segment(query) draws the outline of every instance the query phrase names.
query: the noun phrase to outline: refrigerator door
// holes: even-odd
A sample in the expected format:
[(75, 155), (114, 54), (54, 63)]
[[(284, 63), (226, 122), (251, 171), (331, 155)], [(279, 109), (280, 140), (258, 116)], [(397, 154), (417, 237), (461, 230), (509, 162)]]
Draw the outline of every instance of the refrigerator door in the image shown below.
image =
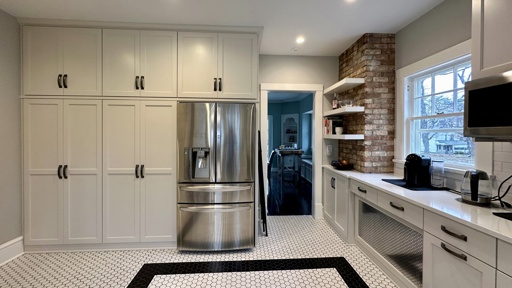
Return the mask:
[(255, 141), (256, 132), (255, 127), (255, 104), (217, 103), (217, 125), (216, 140), (217, 144), (216, 151), (216, 182), (254, 182)]
[(177, 110), (178, 132), (178, 143), (177, 147), (178, 151), (178, 182), (215, 182), (215, 110), (215, 103), (178, 103)]
[(241, 203), (239, 204), (178, 204), (178, 233), (177, 246), (178, 250), (221, 250), (244, 249), (253, 248), (255, 244), (254, 211), (254, 203)]

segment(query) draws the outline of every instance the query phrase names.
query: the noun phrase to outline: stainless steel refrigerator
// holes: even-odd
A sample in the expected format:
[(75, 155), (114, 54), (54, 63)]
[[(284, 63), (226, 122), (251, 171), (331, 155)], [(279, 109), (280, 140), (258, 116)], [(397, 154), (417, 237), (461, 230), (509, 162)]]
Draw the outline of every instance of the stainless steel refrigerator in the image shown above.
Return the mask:
[(188, 103), (180, 102), (177, 109), (178, 117), (178, 200), (177, 218), (178, 236), (177, 245), (179, 250), (225, 250), (253, 248), (255, 244), (254, 197), (255, 161), (255, 104), (249, 103)]

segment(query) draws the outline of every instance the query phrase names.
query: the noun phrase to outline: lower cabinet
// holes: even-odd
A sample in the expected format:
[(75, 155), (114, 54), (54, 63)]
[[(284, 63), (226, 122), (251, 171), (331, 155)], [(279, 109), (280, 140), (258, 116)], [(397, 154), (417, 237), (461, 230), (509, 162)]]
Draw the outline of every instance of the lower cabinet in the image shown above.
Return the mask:
[(324, 169), (324, 196), (323, 200), (324, 210), (324, 217), (341, 237), (347, 240), (348, 235), (349, 199), (349, 191), (348, 178), (328, 170)]
[(103, 225), (103, 243), (137, 242), (176, 241), (176, 182), (175, 167), (176, 159), (175, 155), (176, 145), (176, 101), (121, 101), (113, 100), (103, 102), (104, 115), (103, 119), (104, 135), (103, 153), (104, 157), (103, 166), (104, 170), (103, 195), (104, 210)]
[(102, 110), (101, 100), (27, 99), (23, 99), (23, 181), (24, 241), (27, 245), (102, 243), (102, 211), (101, 207), (102, 183), (101, 149), (102, 141), (102, 132), (101, 128)]
[[(427, 232), (424, 232), (424, 243), (423, 288), (474, 288), (494, 288), (496, 284), (496, 269), (475, 258), (464, 251), (443, 241)], [(506, 288), (512, 286), (502, 286)]]

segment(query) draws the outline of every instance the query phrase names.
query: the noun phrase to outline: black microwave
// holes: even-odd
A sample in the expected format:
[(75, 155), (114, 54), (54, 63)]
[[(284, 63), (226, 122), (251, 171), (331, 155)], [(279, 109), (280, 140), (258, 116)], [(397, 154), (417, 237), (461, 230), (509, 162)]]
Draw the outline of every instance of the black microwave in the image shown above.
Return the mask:
[(464, 137), (474, 137), (475, 141), (488, 142), (503, 141), (512, 142), (512, 108), (509, 101), (512, 100), (512, 71), (503, 74), (476, 79), (465, 83), (464, 133)]

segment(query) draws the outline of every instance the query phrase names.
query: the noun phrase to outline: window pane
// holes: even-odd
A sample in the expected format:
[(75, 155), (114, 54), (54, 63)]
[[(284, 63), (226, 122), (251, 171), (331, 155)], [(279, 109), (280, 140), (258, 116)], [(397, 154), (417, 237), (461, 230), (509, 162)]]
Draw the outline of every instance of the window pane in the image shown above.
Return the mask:
[(453, 113), (454, 102), (453, 98), (453, 94), (454, 93), (451, 92), (447, 93), (441, 94), (434, 96), (434, 113), (437, 114), (442, 114)]
[(471, 80), (472, 73), (471, 72), (471, 66), (470, 62), (467, 62), (457, 67), (457, 87), (455, 88), (464, 88), (465, 81), (466, 82)]
[(414, 116), (425, 116), (432, 115), (431, 95), (426, 97), (418, 98), (414, 100), (414, 108), (415, 106)]
[(463, 112), (464, 110), (464, 90), (458, 90), (459, 91), (456, 91), (457, 98), (456, 96), (455, 112)]
[(432, 83), (432, 79), (430, 75), (416, 79), (415, 82), (415, 90), (414, 88), (415, 93), (414, 97), (419, 97), (429, 95), (433, 94), (432, 93), (431, 87)]
[(452, 117), (440, 117), (423, 119), (419, 119), (412, 121), (412, 127), (416, 127), (421, 130), (430, 129), (463, 129), (463, 116), (454, 116)]
[(432, 160), (443, 160), (447, 163), (458, 165), (471, 166), (474, 162), (474, 148), (473, 143), (470, 138), (463, 137), (462, 133), (458, 132), (447, 133), (431, 132), (427, 133), (420, 133), (419, 140), (421, 144), (419, 154), (431, 157)]
[(446, 91), (453, 90), (453, 83), (454, 85), (453, 78), (453, 71), (450, 67), (450, 69), (446, 69), (439, 72), (435, 73), (434, 83), (435, 89), (435, 93), (438, 93)]

